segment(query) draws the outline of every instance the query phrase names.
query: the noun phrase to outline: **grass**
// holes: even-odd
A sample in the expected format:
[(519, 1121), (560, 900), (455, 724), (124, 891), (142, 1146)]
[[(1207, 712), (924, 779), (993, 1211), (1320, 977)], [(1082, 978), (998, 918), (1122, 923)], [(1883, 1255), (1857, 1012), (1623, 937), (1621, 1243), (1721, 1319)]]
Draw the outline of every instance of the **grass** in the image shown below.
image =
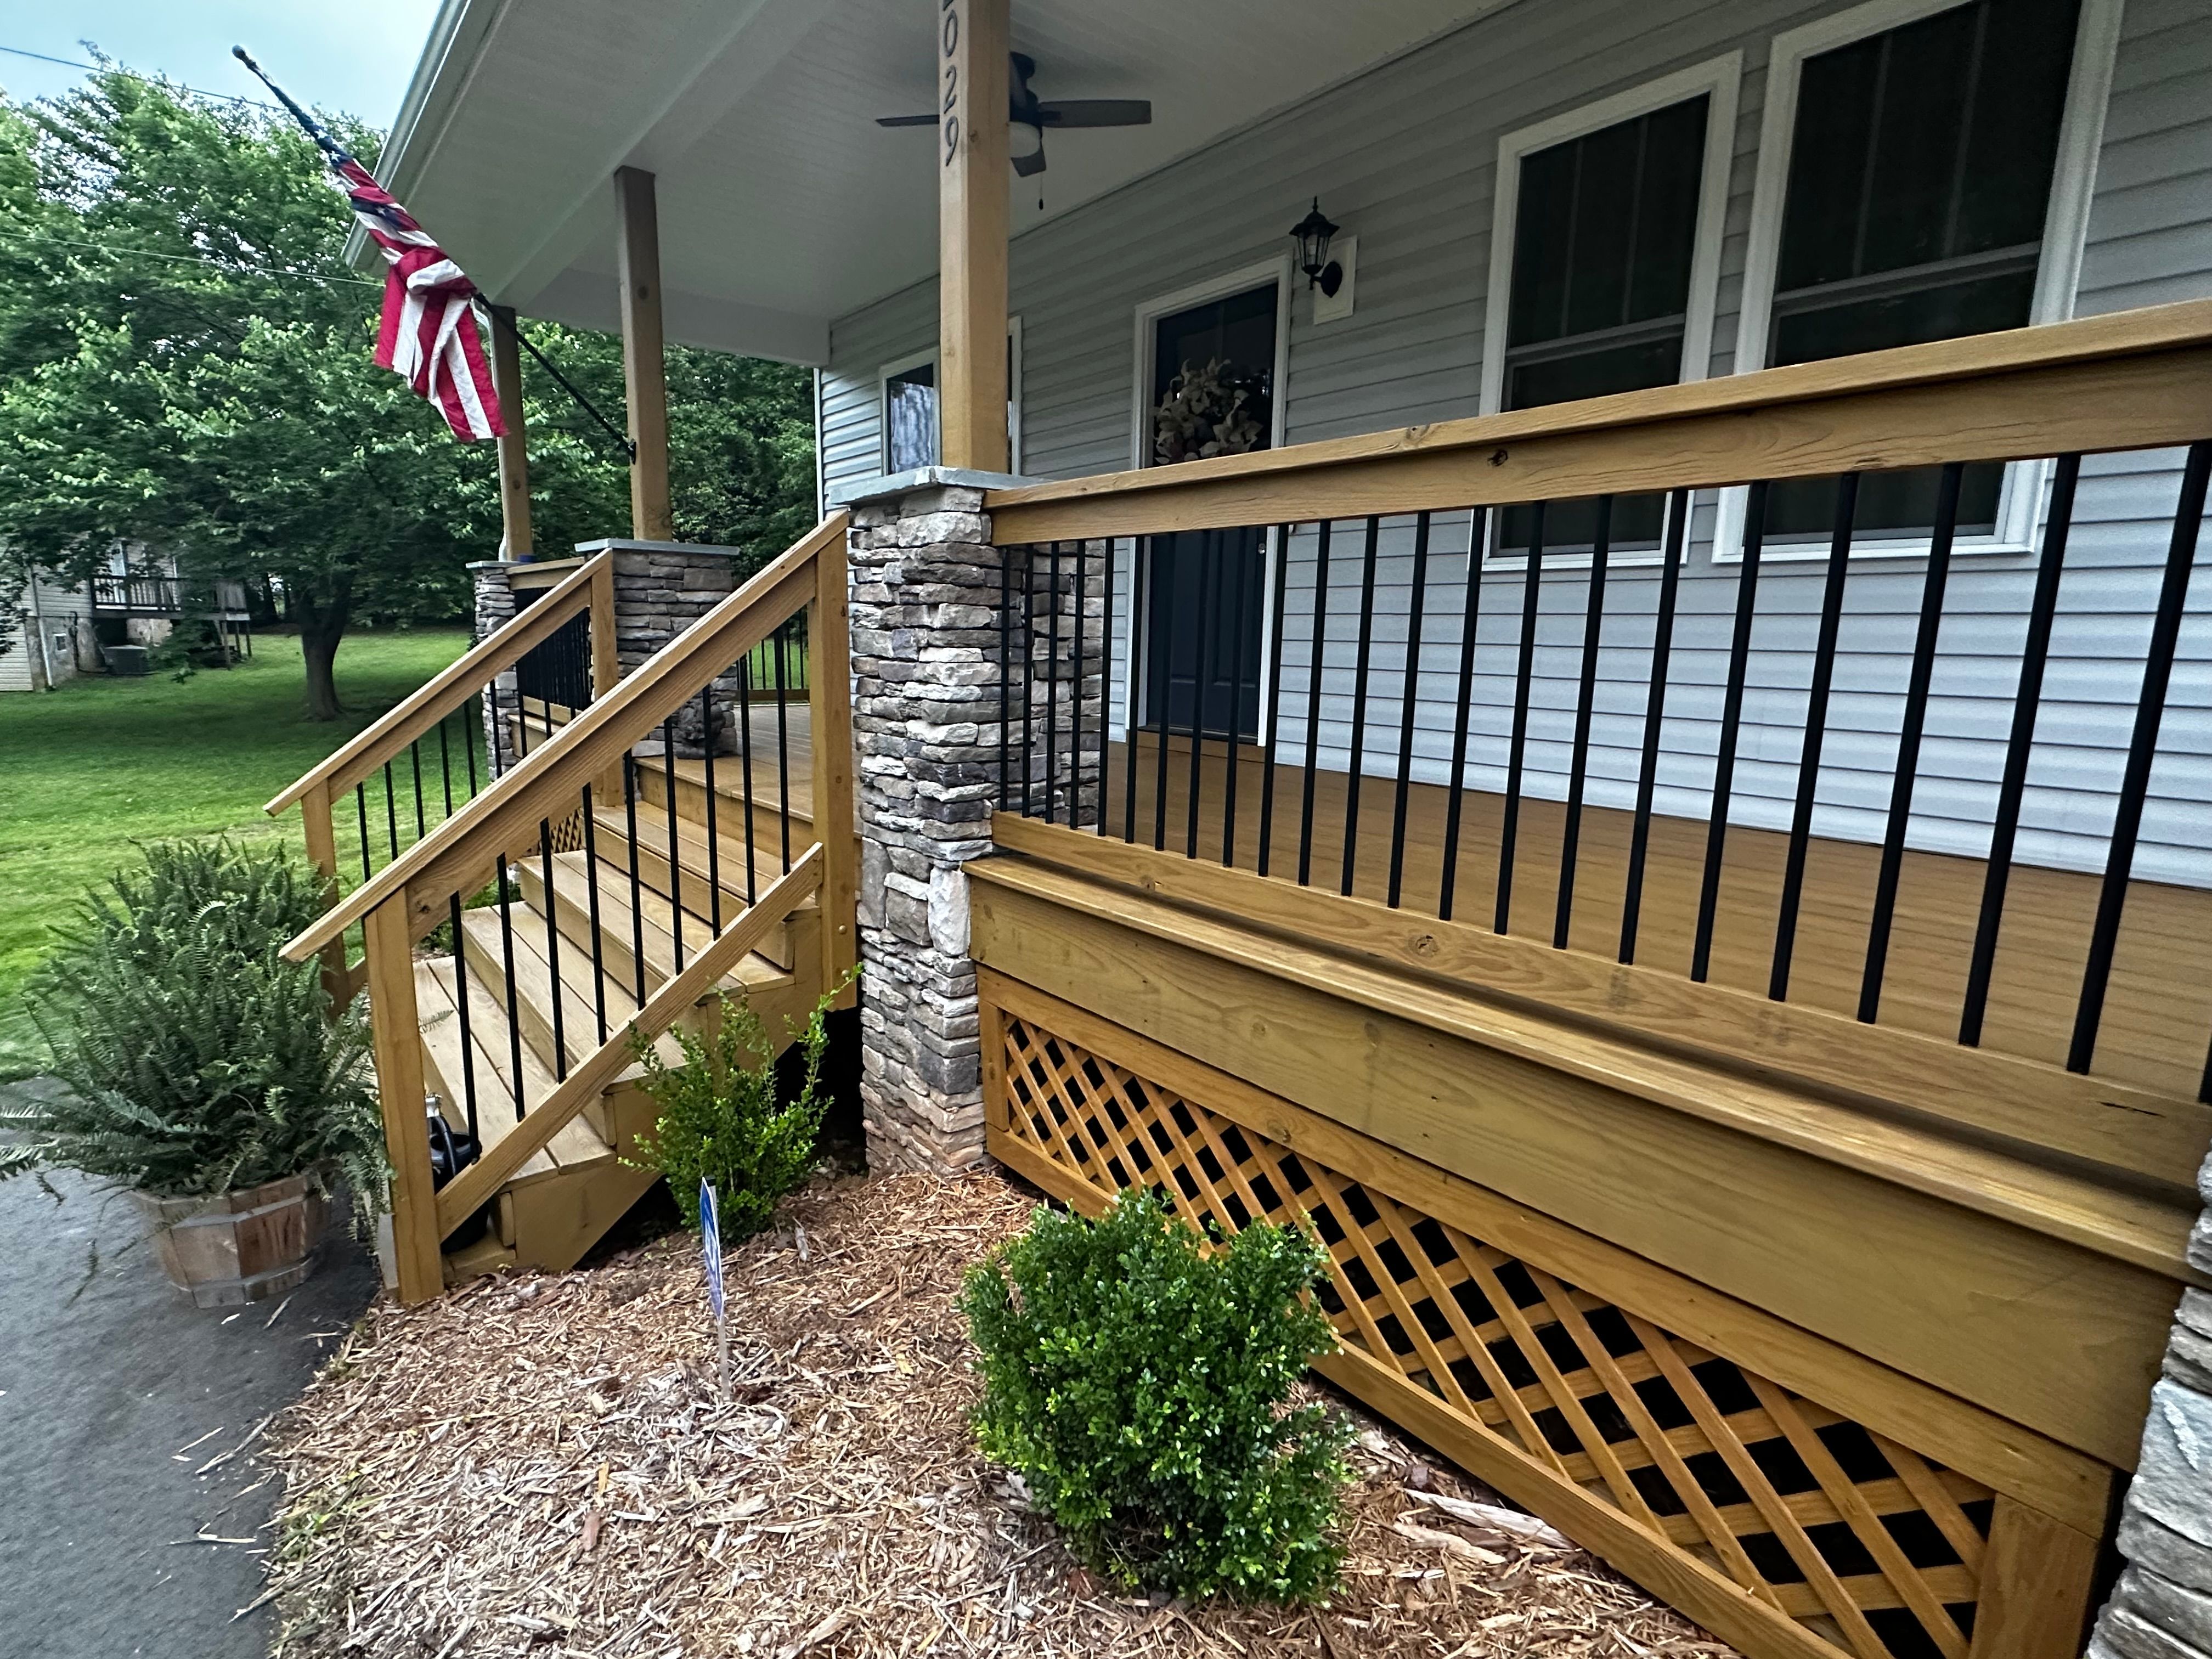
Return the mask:
[(353, 634), (340, 648), (336, 672), (347, 716), (327, 725), (307, 720), (300, 643), (290, 635), (257, 637), (254, 659), (231, 670), (202, 672), (180, 684), (161, 674), (138, 679), (84, 677), (52, 693), (0, 696), (0, 1080), (37, 1071), (40, 1049), (21, 1000), (23, 986), (82, 893), (137, 857), (133, 843), (228, 830), (246, 838), (279, 835), (296, 848), (301, 843), (297, 809), (272, 822), (260, 810), (269, 798), (460, 654), (468, 643), (462, 629)]

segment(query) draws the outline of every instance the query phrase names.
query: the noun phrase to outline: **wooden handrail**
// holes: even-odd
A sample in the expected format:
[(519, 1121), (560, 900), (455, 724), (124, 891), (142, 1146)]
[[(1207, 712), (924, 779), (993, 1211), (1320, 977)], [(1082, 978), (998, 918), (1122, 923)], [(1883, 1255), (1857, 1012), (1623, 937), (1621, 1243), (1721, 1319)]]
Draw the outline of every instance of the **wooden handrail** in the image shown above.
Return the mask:
[(674, 977), (661, 987), (621, 1030), (613, 1034), (593, 1053), (569, 1066), (566, 1079), (525, 1115), (518, 1124), (437, 1194), (435, 1231), (440, 1241), (451, 1234), (611, 1082), (629, 1061), (631, 1031), (651, 1040), (667, 1030), (681, 1014), (710, 994), (718, 981), (822, 886), (825, 850), (819, 840)]
[(1692, 487), (1975, 460), (2013, 460), (2068, 453), (2164, 447), (2212, 435), (2212, 301), (2194, 301), (2058, 324), (1985, 334), (1547, 406), (1267, 451), (989, 491), (984, 503), (1001, 544), (1227, 527)]
[(568, 812), (583, 785), (618, 769), (625, 754), (705, 684), (817, 597), (817, 554), (842, 542), (849, 516), (842, 509), (826, 518), (778, 558), (568, 722), (551, 739), (513, 765), (495, 782), (329, 910), (284, 948), (287, 959), (304, 962), (370, 913), (397, 897), (404, 898), (409, 936), (417, 939), (444, 918), (450, 893), (473, 890), (489, 878), (497, 855), (533, 835), (539, 818)]
[(601, 554), (574, 569), (550, 591), (290, 785), (264, 807), (272, 817), (320, 786), (337, 796), (406, 748), (501, 673), (591, 605), (592, 586), (610, 555)]

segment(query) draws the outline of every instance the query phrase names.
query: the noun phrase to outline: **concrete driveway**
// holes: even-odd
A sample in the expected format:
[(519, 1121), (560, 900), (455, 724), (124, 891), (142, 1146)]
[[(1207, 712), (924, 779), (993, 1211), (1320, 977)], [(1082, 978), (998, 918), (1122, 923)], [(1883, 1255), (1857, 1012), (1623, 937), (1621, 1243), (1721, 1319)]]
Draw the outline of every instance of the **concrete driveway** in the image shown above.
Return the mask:
[[(129, 1200), (66, 1174), (50, 1176), (59, 1205), (27, 1176), (0, 1184), (0, 1653), (10, 1659), (259, 1659), (266, 1651), (270, 1609), (234, 1618), (260, 1595), (260, 1566), (276, 1481), (262, 1482), (250, 1449), (207, 1468), (296, 1395), (375, 1291), (374, 1264), (342, 1232), (326, 1244), (324, 1262), (287, 1304), (201, 1311), (168, 1285)], [(37, 1085), (0, 1085), (0, 1098)]]

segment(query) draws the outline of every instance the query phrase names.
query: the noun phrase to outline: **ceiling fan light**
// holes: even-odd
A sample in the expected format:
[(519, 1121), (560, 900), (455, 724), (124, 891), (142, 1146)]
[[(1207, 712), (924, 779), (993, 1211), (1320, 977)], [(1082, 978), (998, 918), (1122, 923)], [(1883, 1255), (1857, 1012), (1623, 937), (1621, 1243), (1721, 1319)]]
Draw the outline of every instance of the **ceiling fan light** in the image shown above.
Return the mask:
[(1041, 126), (1016, 118), (1009, 123), (1009, 152), (1011, 159), (1018, 161), (1041, 155), (1043, 146), (1043, 137)]

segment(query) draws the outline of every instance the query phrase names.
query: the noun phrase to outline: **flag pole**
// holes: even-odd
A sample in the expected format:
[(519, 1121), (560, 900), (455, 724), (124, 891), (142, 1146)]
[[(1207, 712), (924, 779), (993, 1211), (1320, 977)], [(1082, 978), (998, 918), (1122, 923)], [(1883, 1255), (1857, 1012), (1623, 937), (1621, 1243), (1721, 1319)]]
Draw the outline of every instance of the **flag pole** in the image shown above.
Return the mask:
[[(482, 292), (471, 283), (471, 303), (480, 303), (495, 325), (502, 328), (538, 362), (576, 404), (613, 439), (630, 464), (635, 465), (636, 446), (575, 387), (520, 330), (519, 325), (488, 302)], [(271, 78), (242, 45), (234, 45), (232, 55), (267, 87), (334, 167), (344, 162), (359, 163), (295, 99)]]

